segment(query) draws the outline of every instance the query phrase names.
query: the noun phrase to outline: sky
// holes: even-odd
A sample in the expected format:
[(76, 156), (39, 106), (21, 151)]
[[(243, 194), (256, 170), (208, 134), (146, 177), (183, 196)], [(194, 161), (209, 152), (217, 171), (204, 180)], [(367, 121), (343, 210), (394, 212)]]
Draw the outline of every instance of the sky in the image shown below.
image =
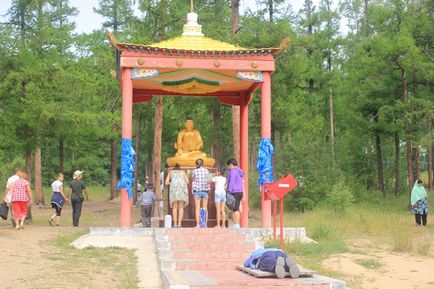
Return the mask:
[[(70, 0), (70, 5), (79, 9), (79, 13), (74, 19), (76, 26), (75, 32), (79, 34), (80, 33), (89, 33), (96, 29), (100, 29), (101, 24), (104, 20), (100, 15), (93, 12), (93, 7), (98, 7), (98, 0)], [(12, 0), (0, 0), (0, 22), (4, 21), (5, 19), (4, 15), (6, 14), (7, 10), (10, 6)], [(256, 0), (241, 0), (241, 11), (244, 11), (247, 7), (253, 10), (256, 5)], [(286, 0), (292, 7), (293, 11), (298, 12), (301, 8), (304, 1), (300, 0)], [(314, 0), (314, 5), (318, 6), (319, 0)], [(189, 0), (184, 0), (189, 3)]]

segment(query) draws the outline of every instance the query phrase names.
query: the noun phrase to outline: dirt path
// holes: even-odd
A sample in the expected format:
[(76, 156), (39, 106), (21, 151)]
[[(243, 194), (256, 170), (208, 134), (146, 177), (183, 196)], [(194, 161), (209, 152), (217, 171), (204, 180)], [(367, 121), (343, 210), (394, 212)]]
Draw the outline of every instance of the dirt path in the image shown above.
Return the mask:
[(26, 225), (24, 229), (17, 231), (11, 227), (10, 222), (0, 220), (0, 240), (1, 244), (0, 259), (3, 265), (0, 271), (0, 289), (60, 288), (67, 289), (99, 288), (103, 289), (112, 288), (137, 288), (137, 261), (133, 251), (119, 248), (78, 250), (69, 246), (70, 242), (88, 232), (90, 226), (116, 226), (118, 218), (118, 204), (114, 202), (90, 202), (85, 204), (79, 229), (71, 227), (71, 206), (65, 206), (62, 212), (62, 226), (56, 227), (50, 227), (47, 221), (52, 209), (32, 208), (33, 224)]
[[(118, 248), (100, 249), (95, 248), (79, 250), (69, 247), (71, 242), (87, 232), (91, 226), (118, 226), (118, 220), (119, 202), (90, 202), (85, 204), (79, 230), (71, 228), (71, 209), (69, 205), (64, 208), (61, 227), (49, 227), (47, 220), (48, 216), (52, 213), (52, 209), (32, 209), (34, 222), (18, 232), (11, 228), (10, 223), (0, 219), (0, 240), (1, 244), (0, 257), (3, 266), (0, 270), (0, 289), (49, 289), (58, 288), (67, 289), (90, 288), (95, 289), (124, 288), (137, 288), (140, 281), (137, 272), (137, 266), (143, 266), (135, 255), (133, 251)], [(434, 240), (433, 235), (427, 233), (426, 238), (431, 242), (430, 251), (425, 257), (417, 253), (393, 252), (390, 246), (376, 238), (366, 238), (347, 241), (351, 252), (332, 256), (323, 262), (324, 267), (339, 273), (347, 283), (350, 289), (434, 289)], [(137, 208), (133, 213), (133, 219), (137, 221), (139, 212)]]
[(391, 248), (383, 243), (373, 240), (364, 239), (360, 240), (352, 240), (349, 242), (351, 253), (347, 253), (336, 255), (324, 261), (323, 265), (327, 268), (344, 275), (350, 289), (434, 289), (434, 239), (428, 235), (431, 245), (431, 251), (425, 256), (418, 255), (417, 253), (397, 252), (393, 252)]

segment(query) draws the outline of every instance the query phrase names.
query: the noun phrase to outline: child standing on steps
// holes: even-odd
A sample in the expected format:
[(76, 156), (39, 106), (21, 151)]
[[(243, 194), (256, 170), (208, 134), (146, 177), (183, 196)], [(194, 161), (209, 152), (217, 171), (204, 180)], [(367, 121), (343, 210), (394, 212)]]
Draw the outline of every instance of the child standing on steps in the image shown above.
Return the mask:
[(215, 175), (210, 181), (215, 183), (215, 195), (214, 199), (216, 208), (216, 211), (217, 225), (214, 227), (219, 228), (220, 226), (220, 222), (222, 223), (221, 227), (225, 228), (225, 212), (226, 192), (225, 187), (226, 183), (226, 179), (223, 175), (224, 173), (224, 169), (218, 168), (217, 169)]
[(52, 226), (54, 225), (54, 218), (56, 218), (56, 226), (60, 226), (60, 221), (61, 211), (65, 202), (69, 202), (69, 200), (65, 195), (63, 191), (63, 181), (64, 177), (63, 173), (59, 173), (57, 176), (57, 180), (55, 181), (51, 184), (52, 192), (51, 204), (55, 211), (48, 221), (51, 227)]

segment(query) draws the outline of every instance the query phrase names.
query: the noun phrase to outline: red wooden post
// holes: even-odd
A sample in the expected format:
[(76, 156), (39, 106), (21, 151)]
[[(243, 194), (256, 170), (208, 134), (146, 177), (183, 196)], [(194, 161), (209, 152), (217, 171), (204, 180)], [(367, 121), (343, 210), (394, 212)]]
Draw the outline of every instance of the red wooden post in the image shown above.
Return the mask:
[[(132, 72), (131, 68), (126, 68), (122, 70), (122, 129), (122, 138), (132, 139), (132, 115), (133, 105), (132, 101), (133, 97), (132, 95), (133, 91), (132, 82), (131, 76)], [(131, 201), (129, 198), (128, 193), (126, 189), (121, 189), (121, 227), (131, 227)]]
[(284, 215), (283, 204), (283, 196), (280, 200), (280, 249), (284, 250), (283, 249), (283, 231)]
[[(261, 91), (261, 138), (271, 138), (271, 72), (263, 72), (263, 81)], [(263, 195), (261, 199), (261, 224), (263, 228), (271, 228), (271, 201), (265, 199), (264, 195)], [(262, 193), (264, 194), (264, 190)]]
[(276, 233), (277, 217), (277, 201), (276, 200), (272, 201), (273, 203), (273, 230), (274, 240), (276, 240)]
[(244, 173), (244, 201), (242, 204), (242, 210), (240, 222), (240, 226), (244, 228), (248, 227), (249, 201), (249, 195), (248, 190), (249, 186), (248, 177), (249, 170), (248, 165), (248, 111), (247, 94), (241, 94), (240, 97), (240, 167)]

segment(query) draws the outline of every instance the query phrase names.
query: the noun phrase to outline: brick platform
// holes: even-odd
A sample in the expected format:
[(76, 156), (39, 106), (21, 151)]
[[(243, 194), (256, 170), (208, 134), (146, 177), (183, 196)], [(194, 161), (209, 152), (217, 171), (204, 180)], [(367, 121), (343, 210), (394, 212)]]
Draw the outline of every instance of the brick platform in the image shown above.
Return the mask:
[(202, 229), (192, 228), (174, 228), (170, 229), (156, 229), (155, 235), (164, 284), (167, 289), (266, 289), (346, 289), (345, 282), (317, 275), (311, 278), (285, 279), (269, 278), (259, 279), (236, 270), (235, 267), (243, 262), (257, 246), (255, 234), (247, 229), (242, 230), (217, 228)]

